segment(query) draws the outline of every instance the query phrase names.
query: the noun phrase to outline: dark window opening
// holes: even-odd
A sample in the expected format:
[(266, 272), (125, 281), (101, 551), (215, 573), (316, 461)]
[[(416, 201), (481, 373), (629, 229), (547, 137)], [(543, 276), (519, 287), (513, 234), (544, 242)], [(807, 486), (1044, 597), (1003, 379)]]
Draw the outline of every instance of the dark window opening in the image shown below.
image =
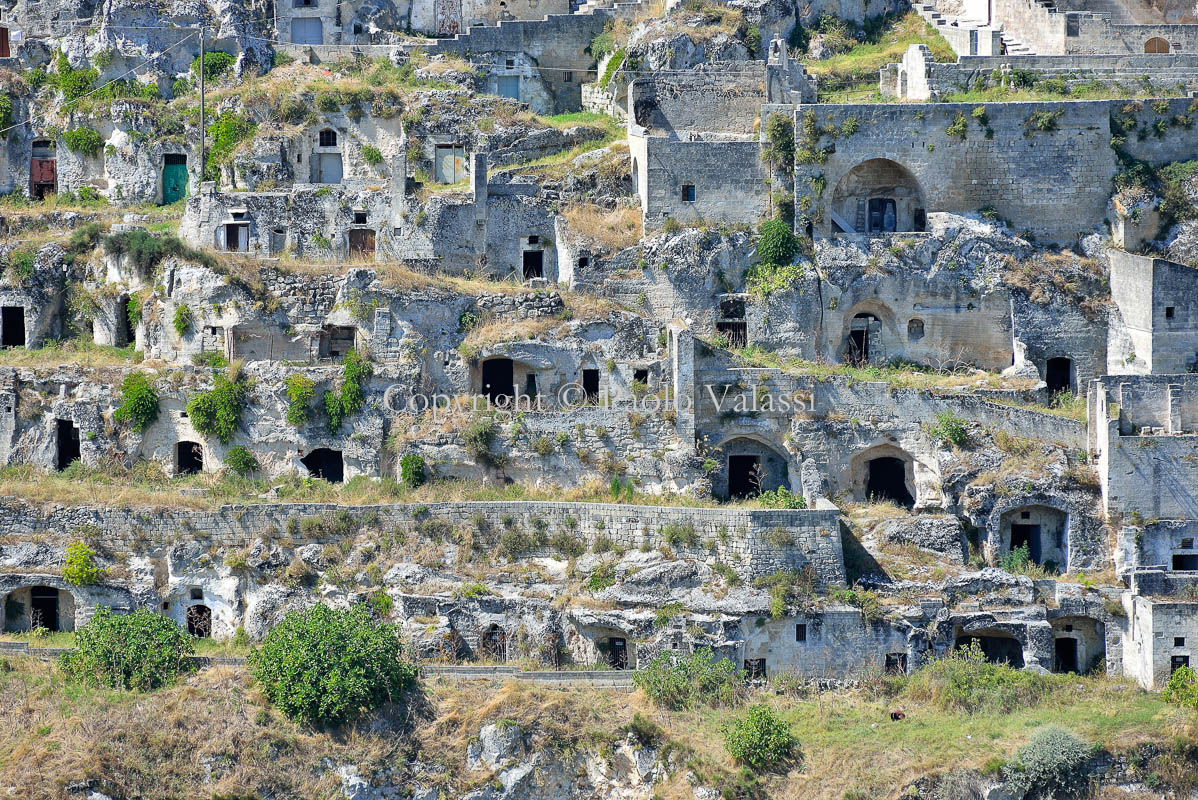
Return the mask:
[(57, 452), (56, 457), (56, 469), (60, 471), (65, 469), (74, 461), (81, 460), (79, 429), (69, 420), (57, 419), (56, 424)]
[(761, 458), (755, 455), (730, 455), (727, 460), (728, 468), (728, 490), (729, 498), (734, 500), (760, 495), (762, 481)]
[(189, 635), (198, 638), (209, 638), (212, 632), (211, 609), (203, 604), (188, 607), (185, 614), (187, 631)]
[(578, 268), (585, 268), (589, 266), (589, 258), (584, 256), (578, 258), (576, 264)]
[(51, 632), (59, 632), (59, 590), (52, 587), (36, 586), (31, 588), (30, 630), (43, 628)]
[(1183, 538), (1180, 543), (1180, 549), (1192, 549), (1194, 540), (1191, 538)]
[(573, 83), (573, 73), (570, 71), (566, 71), (564, 74), (564, 83)]
[(906, 653), (887, 653), (885, 661), (885, 674), (893, 676), (906, 674), (907, 670), (908, 657)]
[(1165, 307), (1165, 315), (1166, 319), (1173, 319), (1175, 314), (1175, 307), (1171, 306)]
[(195, 587), (190, 590), (190, 598), (193, 600), (203, 600), (203, 591), (200, 587)]
[(919, 319), (911, 319), (908, 324), (908, 337), (910, 341), (917, 341), (923, 338), (925, 331), (925, 326), (923, 320)]
[(795, 629), (795, 642), (807, 642), (807, 624), (796, 624)]
[(136, 339), (135, 327), (129, 312), (129, 305), (130, 299), (126, 294), (119, 298), (117, 311), (118, 321), (118, 346), (127, 346), (135, 343)]
[(531, 235), (527, 237), (527, 241), (529, 245), (540, 245), (540, 239), (539, 235)]
[(1185, 637), (1174, 637), (1174, 647), (1184, 647), (1186, 642)]
[(745, 319), (745, 304), (744, 300), (738, 299), (726, 299), (720, 301), (720, 310), (721, 316), (725, 319)]
[(649, 375), (649, 370), (646, 368), (638, 368), (633, 370), (633, 379), (635, 382), (648, 383)]
[(996, 664), (1005, 663), (1015, 668), (1022, 668), (1024, 664), (1022, 648), (1018, 641), (1010, 637), (992, 636), (964, 635), (956, 639), (955, 649), (969, 649), (972, 644), (976, 643), (982, 651), (988, 662)]
[(319, 132), (318, 137), (319, 146), (324, 147), (331, 147), (337, 145), (337, 136), (336, 132), (330, 129), (324, 129)]
[(538, 394), (537, 378), (535, 373), (530, 372), (526, 374), (525, 387), (525, 393), (527, 396), (535, 398)]
[(1030, 524), (1011, 524), (1011, 533), (1010, 550), (1014, 551), (1022, 547), (1026, 547), (1031, 561), (1036, 564), (1040, 564), (1042, 556), (1041, 526)]
[(627, 642), (625, 638), (617, 637), (612, 637), (606, 640), (606, 653), (608, 666), (613, 669), (618, 670), (624, 670), (628, 668)]
[(1180, 667), (1189, 667), (1189, 655), (1179, 655), (1177, 656), (1172, 656), (1170, 660), (1170, 674), (1177, 671)]
[(1056, 638), (1054, 648), (1054, 673), (1078, 673), (1078, 641), (1074, 638)]
[(1072, 363), (1071, 359), (1063, 357), (1049, 359), (1046, 364), (1045, 379), (1049, 393), (1057, 393), (1063, 391), (1070, 391), (1072, 387)]
[(694, 202), (696, 198), (695, 185), (683, 185), (681, 191), (682, 197), (682, 201), (687, 202)]
[(199, 443), (188, 441), (179, 441), (176, 446), (177, 466), (177, 475), (190, 475), (199, 474), (203, 469), (203, 454), (202, 447)]
[(543, 277), (543, 251), (538, 250), (532, 251), (525, 250), (522, 254), (522, 269), (524, 281)]
[(514, 68), (514, 59), (508, 58), (505, 61), (505, 68), (510, 69)]
[(482, 384), (482, 393), (493, 404), (507, 404), (514, 395), (514, 366), (511, 359), (501, 358), (494, 358), (483, 362), (481, 378)]
[(361, 35), (363, 32), (363, 26), (359, 23), (355, 23), (353, 27), (353, 33), (356, 35)]
[(319, 478), (332, 483), (342, 483), (344, 478), (344, 468), (342, 452), (326, 448), (317, 448), (301, 459), (301, 463), (307, 468), (311, 477)]
[(582, 378), (583, 390), (586, 396), (587, 402), (593, 404), (598, 402), (600, 389), (600, 374), (598, 369), (584, 369), (582, 372)]
[(767, 677), (766, 666), (766, 659), (762, 658), (744, 659), (744, 667), (747, 680), (763, 680)]
[(1174, 554), (1172, 557), (1172, 569), (1176, 571), (1198, 571), (1198, 554)]
[(867, 467), (866, 496), (872, 500), (889, 500), (907, 508), (914, 508), (915, 501), (906, 485), (904, 460), (896, 457), (879, 457), (869, 461)]
[(367, 213), (364, 211), (353, 211), (353, 224), (363, 225), (367, 223)]
[(25, 328), (25, 310), (23, 306), (5, 306), (0, 311), (0, 346), (7, 347), (24, 347), (26, 343)]
[(338, 326), (328, 325), (323, 329), (320, 339), (320, 353), (323, 358), (339, 359), (355, 347), (357, 330), (355, 326)]
[(1030, 511), (1021, 511), (1020, 513), (1021, 519), (1030, 519)]
[(913, 213), (913, 230), (916, 232), (922, 232), (926, 231), (927, 225), (926, 210), (921, 208), (916, 208)]

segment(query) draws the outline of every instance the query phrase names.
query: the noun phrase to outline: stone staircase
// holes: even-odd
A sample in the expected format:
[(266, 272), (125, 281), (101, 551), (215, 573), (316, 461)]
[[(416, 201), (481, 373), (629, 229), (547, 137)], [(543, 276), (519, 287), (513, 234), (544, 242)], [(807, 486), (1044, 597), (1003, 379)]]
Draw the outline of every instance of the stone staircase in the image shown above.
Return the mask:
[[(959, 56), (978, 55), (997, 55), (999, 31), (983, 21), (945, 14), (939, 11), (933, 3), (915, 3), (912, 7), (924, 20), (941, 34)], [(1030, 50), (1025, 46), (1008, 38), (1004, 34), (1002, 40), (1009, 53), (1030, 54)], [(1019, 49), (1012, 52), (1012, 44)]]

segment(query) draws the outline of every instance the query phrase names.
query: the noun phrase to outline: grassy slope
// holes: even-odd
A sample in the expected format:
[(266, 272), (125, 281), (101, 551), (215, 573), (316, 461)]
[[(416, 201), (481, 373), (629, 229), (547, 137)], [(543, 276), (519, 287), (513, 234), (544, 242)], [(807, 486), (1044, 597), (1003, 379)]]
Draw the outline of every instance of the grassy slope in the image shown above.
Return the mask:
[(956, 60), (956, 56), (945, 39), (914, 12), (909, 12), (885, 28), (871, 41), (859, 44), (848, 51), (823, 60), (805, 62), (804, 66), (809, 73), (819, 76), (856, 77), (877, 76), (878, 70), (887, 64), (900, 62), (908, 47), (913, 44), (925, 44), (930, 48), (936, 61), (951, 62)]
[[(416, 711), (391, 709), (387, 718), (408, 734), (370, 732), (366, 726), (332, 734), (302, 730), (267, 709), (243, 672), (218, 667), (189, 677), (183, 685), (145, 696), (84, 689), (60, 683), (47, 663), (9, 658), (13, 671), (0, 671), (0, 786), (19, 786), (18, 796), (59, 797), (65, 781), (102, 776), (127, 796), (208, 798), (210, 793), (272, 790), (278, 797), (332, 797), (339, 781), (320, 764), (358, 763), (364, 773), (417, 757), (447, 766), (447, 784), (458, 790), (485, 784), (491, 776), (464, 773), (465, 747), (482, 725), (508, 719), (535, 733), (537, 745), (562, 750), (610, 748), (635, 711), (652, 716), (683, 755), (703, 763), (705, 774), (731, 774), (734, 767), (723, 752), (719, 727), (734, 712), (708, 709), (675, 713), (652, 710), (643, 695), (579, 689), (543, 689), (520, 685), (429, 683)], [(1061, 678), (1047, 700), (1005, 715), (948, 713), (901, 695), (890, 699), (860, 691), (823, 695), (803, 700), (772, 696), (757, 697), (780, 709), (801, 741), (806, 766), (767, 780), (768, 797), (840, 800), (849, 789), (874, 798), (895, 797), (903, 784), (923, 774), (958, 767), (980, 768), (1012, 755), (1040, 724), (1058, 723), (1114, 751), (1152, 740), (1167, 745), (1174, 736), (1193, 741), (1198, 715), (1163, 703), (1159, 696), (1104, 678)], [(664, 798), (692, 797), (682, 769), (658, 793)], [(909, 716), (901, 723), (890, 722), (888, 711), (901, 706)], [(211, 784), (204, 763), (215, 764)]]

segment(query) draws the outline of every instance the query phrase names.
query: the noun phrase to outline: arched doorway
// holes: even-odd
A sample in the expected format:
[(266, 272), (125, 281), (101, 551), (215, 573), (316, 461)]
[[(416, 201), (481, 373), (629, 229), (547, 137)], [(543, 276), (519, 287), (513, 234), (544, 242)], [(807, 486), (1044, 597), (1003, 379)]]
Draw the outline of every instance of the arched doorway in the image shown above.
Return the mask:
[[(862, 313), (854, 316), (850, 323), (849, 332), (846, 342), (846, 363), (862, 366), (870, 362), (871, 358), (871, 351), (879, 350), (881, 331), (881, 322), (875, 315), (866, 313)], [(873, 345), (871, 349), (871, 339)]]
[(765, 443), (746, 436), (732, 437), (719, 446), (718, 468), (712, 475), (712, 488), (714, 496), (722, 500), (736, 500), (754, 497), (766, 491), (774, 491), (780, 488), (790, 488), (788, 458)]
[(1064, 391), (1073, 391), (1073, 361), (1065, 356), (1047, 359), (1045, 371), (1045, 381), (1049, 392), (1054, 394)]
[(1168, 54), (1170, 51), (1170, 46), (1167, 40), (1160, 37), (1152, 37), (1145, 43), (1144, 50), (1145, 54)]
[(202, 447), (199, 443), (188, 441), (179, 441), (176, 446), (176, 473), (181, 476), (199, 474), (203, 468), (203, 452)]
[(910, 170), (895, 161), (883, 158), (875, 158), (860, 163), (842, 176), (836, 185), (831, 196), (832, 223), (843, 232), (874, 233), (886, 233), (922, 229), (926, 216), (924, 194), (918, 181)]
[(339, 483), (344, 481), (344, 466), (342, 452), (326, 448), (317, 448), (301, 459), (301, 463), (308, 469), (310, 476), (323, 479), (331, 483)]
[(918, 498), (915, 481), (915, 462), (912, 456), (898, 447), (884, 443), (854, 455), (851, 464), (851, 480), (853, 492), (856, 498), (865, 502), (892, 502), (902, 507), (910, 509), (914, 507)]
[(186, 627), (189, 635), (199, 638), (209, 638), (212, 634), (212, 612), (208, 606), (201, 604), (188, 606), (185, 613)]
[(506, 632), (496, 624), (491, 624), (485, 631), (480, 639), (480, 650), (484, 657), (499, 661), (506, 661)]

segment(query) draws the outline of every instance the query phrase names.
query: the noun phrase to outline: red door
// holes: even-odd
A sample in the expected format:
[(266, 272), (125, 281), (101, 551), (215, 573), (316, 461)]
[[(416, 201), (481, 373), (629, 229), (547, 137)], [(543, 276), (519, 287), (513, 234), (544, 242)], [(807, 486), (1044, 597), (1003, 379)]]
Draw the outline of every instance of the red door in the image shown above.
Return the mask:
[(10, 51), (9, 30), (6, 28), (0, 28), (0, 58), (6, 58), (10, 57)]

